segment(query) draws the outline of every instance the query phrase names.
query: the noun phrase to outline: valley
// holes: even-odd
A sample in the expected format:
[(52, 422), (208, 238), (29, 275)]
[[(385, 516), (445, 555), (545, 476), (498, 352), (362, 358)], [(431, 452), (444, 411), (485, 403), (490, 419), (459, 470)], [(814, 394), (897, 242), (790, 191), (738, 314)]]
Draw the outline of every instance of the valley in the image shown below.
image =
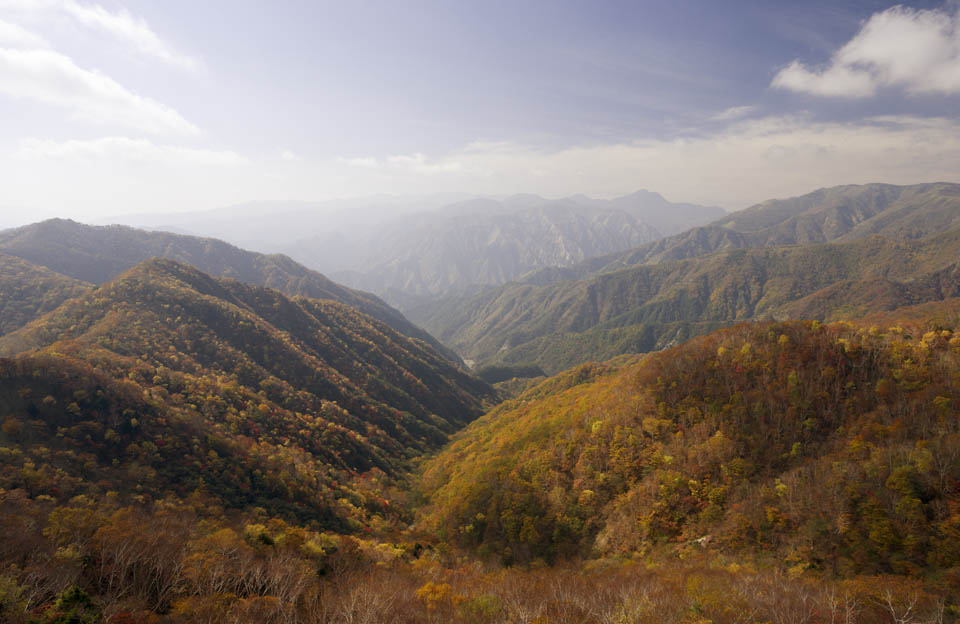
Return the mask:
[(0, 624), (960, 624), (960, 4), (955, 0), (523, 2), (0, 0)]
[(912, 609), (926, 618), (949, 612), (960, 589), (947, 571), (960, 568), (956, 483), (960, 481), (960, 283), (957, 214), (950, 184), (918, 187), (842, 187), (756, 207), (629, 251), (571, 281), (534, 272), (523, 280), (443, 299), (418, 318), (436, 339), (374, 295), (342, 286), (284, 256), (252, 253), (214, 239), (58, 220), (0, 232), (0, 311), (0, 525), (12, 539), (1, 549), (0, 612), (9, 619), (143, 622), (218, 621), (457, 621), (683, 621), (693, 604), (704, 619), (726, 623), (746, 611), (770, 621), (854, 609), (863, 623)]

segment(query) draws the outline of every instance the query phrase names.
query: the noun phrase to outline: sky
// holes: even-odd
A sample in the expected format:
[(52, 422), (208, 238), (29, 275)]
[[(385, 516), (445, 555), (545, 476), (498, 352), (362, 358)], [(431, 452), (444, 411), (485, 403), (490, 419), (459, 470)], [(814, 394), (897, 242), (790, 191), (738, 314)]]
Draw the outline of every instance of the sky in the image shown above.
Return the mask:
[(509, 1), (144, 0), (0, 0), (0, 227), (58, 215), (87, 222), (118, 214), (198, 210), (255, 200), (320, 200), (378, 194), (413, 195), (447, 192), (500, 195), (524, 192), (556, 197), (580, 193), (607, 198), (649, 188), (673, 200), (740, 208), (765, 199), (798, 195), (825, 186), (868, 182), (911, 183), (960, 179), (960, 1), (893, 4), (870, 1), (669, 0)]

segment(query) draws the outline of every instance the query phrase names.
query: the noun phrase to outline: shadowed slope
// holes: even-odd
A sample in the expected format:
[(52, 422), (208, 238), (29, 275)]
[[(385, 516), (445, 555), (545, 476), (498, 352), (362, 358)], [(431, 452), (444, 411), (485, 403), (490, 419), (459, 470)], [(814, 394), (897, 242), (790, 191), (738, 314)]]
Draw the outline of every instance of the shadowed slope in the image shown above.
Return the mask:
[[(407, 459), (435, 447), (477, 415), (492, 393), (485, 383), (467, 375), (426, 346), (345, 305), (331, 301), (288, 297), (276, 291), (231, 280), (219, 280), (172, 260), (148, 260), (87, 295), (69, 301), (56, 310), (0, 340), (0, 352), (20, 353), (12, 366), (30, 370), (30, 361), (48, 361), (89, 371), (87, 375), (106, 377), (127, 396), (112, 412), (115, 426), (130, 428), (129, 420), (146, 418), (162, 431), (178, 422), (201, 438), (212, 436), (235, 456), (253, 440), (267, 456), (283, 459), (309, 482), (326, 479), (322, 490), (329, 495), (338, 474), (378, 469), (392, 475), (404, 474)], [(198, 482), (212, 483), (228, 502), (249, 501), (249, 475), (232, 482), (230, 477), (241, 465), (225, 461), (214, 475), (197, 474), (188, 462), (166, 467), (185, 478), (162, 487), (195, 487)], [(271, 490), (285, 510), (307, 517), (344, 515), (312, 496), (300, 501), (307, 483), (298, 477), (285, 489), (275, 482)], [(70, 393), (61, 381), (45, 381), (41, 373), (38, 383), (50, 385), (54, 410), (28, 393), (23, 409), (37, 411), (54, 431)], [(70, 410), (75, 421), (102, 423), (106, 414), (88, 389)], [(172, 433), (175, 452), (195, 453), (184, 433)], [(173, 457), (159, 451), (148, 458), (154, 470)], [(129, 453), (125, 450), (117, 457), (127, 462)], [(117, 393), (106, 391), (108, 402)]]
[(422, 330), (411, 323), (400, 313), (373, 295), (344, 287), (282, 255), (268, 255), (246, 251), (219, 240), (159, 232), (153, 232), (122, 226), (90, 226), (67, 220), (54, 219), (31, 225), (0, 232), (0, 252), (16, 256), (71, 277), (96, 284), (102, 284), (139, 263), (154, 257), (164, 257), (193, 266), (206, 273), (276, 289), (288, 295), (334, 300), (351, 306), (388, 324), (405, 335), (423, 340), (456, 361), (456, 356)]

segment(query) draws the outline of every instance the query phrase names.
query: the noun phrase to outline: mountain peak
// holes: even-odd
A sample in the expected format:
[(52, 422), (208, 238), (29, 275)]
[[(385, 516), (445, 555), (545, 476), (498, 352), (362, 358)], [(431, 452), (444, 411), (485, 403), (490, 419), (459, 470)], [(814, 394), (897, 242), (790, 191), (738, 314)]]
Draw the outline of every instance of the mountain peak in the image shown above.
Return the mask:
[(641, 199), (641, 198), (649, 200), (668, 201), (659, 193), (644, 189), (640, 189), (617, 199)]
[[(454, 362), (460, 362), (456, 355), (374, 295), (342, 286), (284, 256), (272, 256), (244, 250), (221, 240), (163, 232), (142, 230), (122, 225), (94, 226), (63, 219), (54, 219), (0, 233), (0, 251), (85, 282), (102, 285), (151, 258), (167, 258), (195, 268), (203, 273), (276, 289), (289, 295), (336, 300), (351, 306), (383, 322), (404, 334), (425, 341)], [(199, 284), (203, 278), (188, 275), (185, 268), (153, 261), (140, 271), (167, 271)]]

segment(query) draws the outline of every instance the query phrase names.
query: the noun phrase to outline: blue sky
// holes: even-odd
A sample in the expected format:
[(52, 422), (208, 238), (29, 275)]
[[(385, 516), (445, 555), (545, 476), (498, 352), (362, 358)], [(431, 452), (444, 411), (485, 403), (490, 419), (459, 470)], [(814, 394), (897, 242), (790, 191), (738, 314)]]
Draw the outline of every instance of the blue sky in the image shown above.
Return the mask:
[(415, 194), (452, 191), (485, 194), (531, 192), (554, 196), (583, 192), (606, 197), (648, 187), (672, 199), (739, 207), (771, 197), (794, 195), (832, 184), (880, 181), (903, 183), (956, 178), (960, 167), (960, 3), (708, 1), (336, 2), (0, 0), (0, 170), (7, 171), (0, 189), (0, 209), (8, 222), (55, 214), (86, 220), (128, 212), (201, 209), (254, 199), (322, 199), (378, 193)]

